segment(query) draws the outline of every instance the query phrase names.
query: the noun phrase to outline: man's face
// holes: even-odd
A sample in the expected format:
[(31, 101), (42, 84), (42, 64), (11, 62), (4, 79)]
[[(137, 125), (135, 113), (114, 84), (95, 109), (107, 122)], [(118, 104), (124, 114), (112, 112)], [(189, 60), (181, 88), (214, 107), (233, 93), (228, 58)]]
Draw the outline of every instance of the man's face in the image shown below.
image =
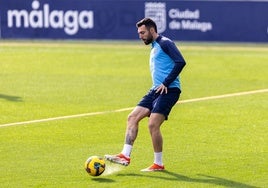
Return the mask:
[(146, 25), (141, 25), (143, 26), (138, 27), (138, 30), (139, 38), (147, 45), (153, 42), (153, 37), (150, 31), (151, 30), (149, 30), (144, 26)]

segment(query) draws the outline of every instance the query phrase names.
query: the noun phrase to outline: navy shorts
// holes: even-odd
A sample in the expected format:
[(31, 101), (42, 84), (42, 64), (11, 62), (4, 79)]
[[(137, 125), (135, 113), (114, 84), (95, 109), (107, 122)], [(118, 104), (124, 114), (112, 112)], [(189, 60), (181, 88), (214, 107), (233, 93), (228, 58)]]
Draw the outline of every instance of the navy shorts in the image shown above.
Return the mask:
[(138, 104), (137, 106), (139, 106), (147, 108), (152, 112), (150, 113), (159, 113), (164, 115), (167, 121), (168, 117), (168, 116), (173, 106), (175, 105), (179, 98), (181, 91), (179, 88), (168, 88), (168, 90), (167, 94), (164, 94), (156, 93), (156, 90), (150, 90), (141, 100)]

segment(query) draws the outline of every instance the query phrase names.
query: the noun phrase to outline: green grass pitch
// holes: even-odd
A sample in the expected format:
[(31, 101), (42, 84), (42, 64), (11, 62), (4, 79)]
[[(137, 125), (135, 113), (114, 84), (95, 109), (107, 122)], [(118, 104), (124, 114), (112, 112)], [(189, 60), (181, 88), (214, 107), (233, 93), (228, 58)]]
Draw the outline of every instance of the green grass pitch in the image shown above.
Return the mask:
[[(134, 107), (138, 101), (147, 91), (151, 84), (148, 61), (150, 48), (141, 42), (71, 41), (64, 42), (56, 41), (1, 41), (0, 46), (0, 172), (0, 188), (33, 187), (79, 188), (88, 187), (144, 187), (148, 188), (199, 187), (232, 187), (247, 188), (268, 186), (268, 96), (267, 92), (177, 104), (174, 108), (168, 120), (162, 127), (164, 142), (164, 163), (167, 171), (152, 173), (140, 172), (140, 169), (147, 167), (153, 162), (153, 153), (146, 118), (141, 122), (139, 133), (132, 154), (132, 161), (129, 167), (118, 167), (107, 162), (106, 172), (98, 177), (90, 177), (84, 169), (84, 163), (89, 156), (95, 155), (114, 154), (120, 152), (123, 145), (126, 119), (130, 110), (114, 112), (114, 110)], [(264, 44), (235, 44), (177, 43), (187, 62), (186, 66), (181, 75), (183, 90), (180, 101), (184, 100), (264, 89), (268, 89), (268, 46)], [(5, 124), (87, 113), (104, 112), (108, 113), (87, 116), (8, 126)]]

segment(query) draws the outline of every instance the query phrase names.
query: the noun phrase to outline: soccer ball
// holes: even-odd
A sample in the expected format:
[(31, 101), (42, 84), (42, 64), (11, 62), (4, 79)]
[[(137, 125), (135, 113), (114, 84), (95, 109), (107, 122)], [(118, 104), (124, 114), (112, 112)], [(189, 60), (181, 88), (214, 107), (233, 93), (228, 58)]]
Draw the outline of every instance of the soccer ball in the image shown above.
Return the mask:
[(105, 170), (105, 160), (103, 158), (96, 156), (92, 156), (88, 158), (85, 163), (85, 169), (88, 173), (89, 174), (92, 176), (98, 176), (102, 174)]

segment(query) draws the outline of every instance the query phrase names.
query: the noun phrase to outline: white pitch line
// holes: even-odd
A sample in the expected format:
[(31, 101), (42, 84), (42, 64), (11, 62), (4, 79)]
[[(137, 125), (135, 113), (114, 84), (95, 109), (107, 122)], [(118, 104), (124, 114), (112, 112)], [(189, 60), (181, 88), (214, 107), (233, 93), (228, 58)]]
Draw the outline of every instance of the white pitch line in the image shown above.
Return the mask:
[(260, 89), (262, 90), (257, 90), (242, 92), (227, 94), (220, 95), (207, 97), (198, 98), (185, 100), (180, 101), (177, 103), (186, 103), (195, 102), (209, 100), (215, 99), (219, 99), (231, 97), (237, 96), (248, 95), (252, 94), (263, 93), (268, 92), (268, 89)]
[[(0, 128), (4, 127), (20, 125), (32, 124), (35, 123), (52, 121), (59, 120), (75, 118), (82, 117), (90, 116), (107, 114), (112, 113), (128, 111), (133, 109), (135, 107), (127, 107), (129, 108), (124, 108), (110, 111), (94, 112), (78, 114), (74, 115), (62, 116), (50, 118), (41, 119), (37, 120), (24, 121), (20, 122), (9, 123), (0, 125)], [(178, 102), (177, 103), (181, 104), (195, 102), (204, 101), (209, 100), (226, 98), (230, 97), (248, 95), (252, 94), (263, 93), (268, 92), (268, 89), (259, 89), (261, 90), (257, 90), (242, 92), (228, 94), (218, 95), (216, 96), (204, 97), (192, 99), (183, 100)]]

